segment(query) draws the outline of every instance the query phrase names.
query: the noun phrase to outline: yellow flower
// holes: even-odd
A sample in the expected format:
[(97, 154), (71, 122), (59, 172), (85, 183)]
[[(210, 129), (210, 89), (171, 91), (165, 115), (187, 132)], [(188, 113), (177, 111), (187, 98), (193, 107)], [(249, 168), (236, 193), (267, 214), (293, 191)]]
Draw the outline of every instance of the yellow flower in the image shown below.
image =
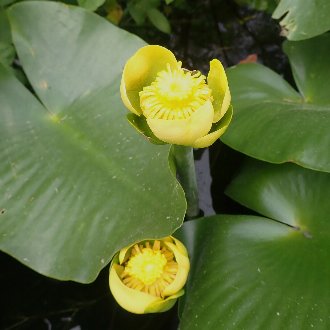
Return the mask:
[(124, 68), (120, 88), (122, 100), (127, 108), (132, 112), (128, 117), (132, 125), (140, 132), (149, 138), (152, 142), (159, 143), (163, 142), (199, 148), (208, 146), (215, 142), (224, 132), (230, 123), (232, 116), (231, 98), (226, 75), (220, 60), (215, 59), (210, 62), (210, 69), (207, 78), (198, 71), (190, 71), (182, 68), (182, 63), (177, 61), (173, 53), (164, 47), (154, 45), (150, 45), (141, 48), (128, 60)]
[(181, 242), (170, 235), (169, 237), (157, 240), (146, 240), (122, 249), (114, 258), (110, 266), (109, 283), (112, 294), (121, 307), (133, 313), (140, 314), (162, 312), (169, 310), (175, 303), (178, 297), (182, 296), (184, 293), (183, 287), (186, 282), (190, 266), (187, 250)]

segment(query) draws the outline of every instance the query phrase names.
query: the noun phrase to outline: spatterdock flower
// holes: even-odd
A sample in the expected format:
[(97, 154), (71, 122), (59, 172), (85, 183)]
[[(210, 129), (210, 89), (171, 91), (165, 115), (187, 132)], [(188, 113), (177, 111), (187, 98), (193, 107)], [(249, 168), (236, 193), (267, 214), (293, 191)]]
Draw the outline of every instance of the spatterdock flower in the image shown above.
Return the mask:
[(110, 267), (109, 283), (112, 294), (121, 307), (133, 313), (140, 314), (162, 312), (166, 311), (174, 305), (178, 297), (182, 296), (184, 293), (183, 287), (187, 279), (190, 266), (187, 251), (183, 244), (178, 240), (171, 236), (158, 240), (146, 240), (123, 249), (114, 257)]
[(127, 117), (137, 130), (149, 138), (152, 142), (176, 144), (199, 148), (208, 146), (215, 142), (224, 132), (230, 123), (232, 116), (231, 98), (226, 75), (220, 60), (215, 59), (210, 62), (210, 70), (206, 78), (198, 71), (190, 71), (182, 68), (182, 63), (177, 61), (173, 53), (164, 47), (153, 45), (140, 48), (129, 60), (124, 67), (121, 84), (121, 96), (125, 105), (132, 113)]

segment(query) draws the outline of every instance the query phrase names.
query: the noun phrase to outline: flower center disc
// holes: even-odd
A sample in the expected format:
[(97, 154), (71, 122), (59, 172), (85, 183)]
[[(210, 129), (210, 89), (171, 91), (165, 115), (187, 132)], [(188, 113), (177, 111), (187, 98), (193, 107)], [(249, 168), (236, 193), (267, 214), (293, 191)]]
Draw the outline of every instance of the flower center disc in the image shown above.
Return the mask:
[(159, 72), (156, 79), (151, 85), (144, 87), (140, 94), (140, 103), (144, 116), (148, 118), (165, 119), (187, 119), (201, 106), (207, 101), (212, 99), (211, 92), (205, 81), (206, 78), (199, 71), (193, 72), (181, 68), (181, 62), (178, 62), (177, 68), (173, 70), (168, 64), (167, 69)]
[(164, 266), (166, 265), (167, 261), (164, 255), (162, 255), (160, 251), (155, 251), (149, 248), (143, 248), (142, 252), (131, 258), (128, 262), (126, 268), (129, 275), (134, 277), (138, 279), (146, 285), (150, 285), (154, 283), (161, 275), (163, 271)]
[(124, 265), (124, 270), (121, 275), (122, 282), (129, 287), (158, 297), (162, 297), (163, 290), (170, 284), (172, 283), (176, 276), (178, 269), (178, 264), (174, 259), (174, 255), (172, 251), (168, 249), (164, 244), (162, 247), (160, 241), (156, 241), (151, 242), (147, 241), (143, 243), (134, 245), (127, 260)]

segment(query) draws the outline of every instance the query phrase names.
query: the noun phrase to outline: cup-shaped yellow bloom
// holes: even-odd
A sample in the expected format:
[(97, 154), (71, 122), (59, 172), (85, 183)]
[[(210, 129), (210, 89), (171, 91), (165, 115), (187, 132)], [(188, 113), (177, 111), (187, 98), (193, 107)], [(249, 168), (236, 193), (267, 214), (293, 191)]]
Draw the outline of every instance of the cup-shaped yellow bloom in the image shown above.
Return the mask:
[(133, 313), (140, 314), (162, 312), (169, 310), (175, 303), (178, 297), (182, 296), (184, 293), (183, 287), (186, 282), (190, 266), (187, 250), (180, 241), (171, 236), (157, 240), (146, 240), (125, 248), (115, 255), (110, 267), (109, 281), (110, 289), (114, 297), (121, 307)]
[(199, 148), (208, 146), (215, 142), (224, 132), (228, 126), (232, 117), (231, 96), (225, 71), (220, 61), (215, 59), (210, 62), (210, 68), (207, 78), (198, 71), (190, 71), (182, 68), (182, 63), (177, 61), (173, 53), (164, 47), (154, 45), (150, 45), (141, 48), (128, 60), (124, 68), (120, 88), (122, 100), (131, 113), (128, 118), (132, 125), (141, 133), (148, 137), (154, 143), (167, 143), (194, 147)]

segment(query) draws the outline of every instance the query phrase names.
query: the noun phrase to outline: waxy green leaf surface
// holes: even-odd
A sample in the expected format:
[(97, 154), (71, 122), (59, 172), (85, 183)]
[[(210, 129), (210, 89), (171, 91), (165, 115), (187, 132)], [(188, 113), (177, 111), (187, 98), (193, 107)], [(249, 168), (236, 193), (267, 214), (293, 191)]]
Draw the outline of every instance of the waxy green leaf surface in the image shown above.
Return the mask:
[(329, 262), (330, 252), (330, 224), (329, 220), (330, 208), (330, 174), (308, 170), (292, 164), (278, 165), (268, 164), (254, 161), (247, 165), (229, 187), (228, 192), (232, 198), (268, 217), (236, 215), (220, 215), (208, 218), (204, 218), (184, 224), (183, 230), (188, 234), (186, 240), (192, 260), (192, 267), (184, 299), (181, 303), (181, 330), (202, 329), (206, 330), (221, 329), (243, 329), (247, 330), (264, 329), (281, 330), (312, 329), (328, 329), (330, 325), (330, 312), (328, 307), (330, 303), (330, 266)]
[(110, 260), (114, 253), (124, 246), (148, 237), (161, 237), (171, 234), (182, 222), (186, 206), (183, 193), (168, 166), (169, 146), (154, 146), (143, 139), (132, 129), (126, 119), (126, 112), (119, 97), (119, 85), (124, 62), (144, 43), (139, 39), (115, 27), (99, 17), (80, 8), (76, 8), (53, 2), (27, 2), (15, 5), (8, 10), (14, 43), (26, 74), (41, 102), (4, 68), (0, 67), (0, 98), (1, 102), (0, 143), (1, 156), (0, 171), (0, 245), (1, 249), (40, 273), (59, 279), (91, 282)]
[(330, 68), (330, 62), (327, 57), (330, 52), (330, 35), (323, 35), (319, 37), (304, 41), (296, 42), (286, 42), (284, 48), (289, 58), (299, 93), (281, 77), (269, 69), (259, 64), (243, 64), (228, 70), (229, 83), (233, 98), (233, 104), (235, 111), (232, 122), (222, 140), (231, 147), (254, 158), (274, 163), (293, 162), (305, 167), (322, 171), (330, 172), (330, 97), (328, 83)]
[(281, 0), (281, 1), (273, 13), (273, 18), (280, 19), (280, 24), (283, 30), (283, 34), (290, 40), (298, 40), (307, 39), (318, 35), (330, 30), (330, 22), (329, 18), (330, 14), (330, 2), (327, 0)]

